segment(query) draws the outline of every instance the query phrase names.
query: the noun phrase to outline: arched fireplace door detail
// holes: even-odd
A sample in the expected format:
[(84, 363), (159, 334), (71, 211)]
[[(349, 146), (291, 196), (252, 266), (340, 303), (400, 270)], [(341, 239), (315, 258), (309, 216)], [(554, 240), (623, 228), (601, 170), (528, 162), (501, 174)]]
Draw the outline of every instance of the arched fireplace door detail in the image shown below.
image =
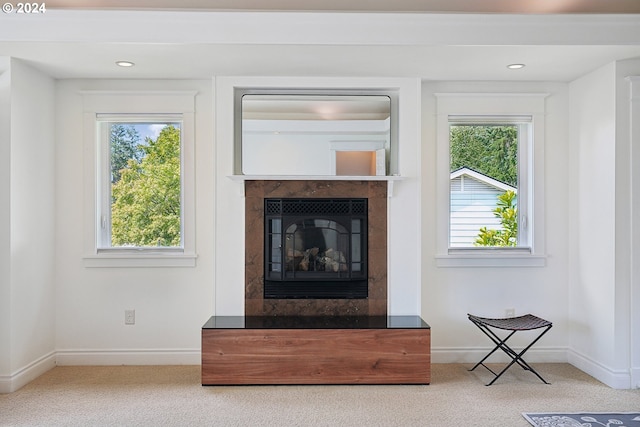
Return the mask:
[(264, 298), (273, 298), (284, 299), (291, 298), (362, 299), (368, 297), (367, 258), (367, 199), (322, 199), (305, 198), (301, 199), (265, 199), (265, 264)]

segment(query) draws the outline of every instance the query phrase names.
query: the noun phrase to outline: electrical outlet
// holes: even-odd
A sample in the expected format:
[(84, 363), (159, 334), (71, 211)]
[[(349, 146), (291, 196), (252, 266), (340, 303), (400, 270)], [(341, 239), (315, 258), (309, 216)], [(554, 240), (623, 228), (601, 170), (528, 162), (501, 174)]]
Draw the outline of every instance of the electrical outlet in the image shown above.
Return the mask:
[(135, 323), (135, 310), (125, 310), (125, 325), (134, 325)]
[(515, 309), (513, 308), (508, 308), (505, 311), (506, 318), (507, 317), (512, 318), (510, 317), (515, 317)]

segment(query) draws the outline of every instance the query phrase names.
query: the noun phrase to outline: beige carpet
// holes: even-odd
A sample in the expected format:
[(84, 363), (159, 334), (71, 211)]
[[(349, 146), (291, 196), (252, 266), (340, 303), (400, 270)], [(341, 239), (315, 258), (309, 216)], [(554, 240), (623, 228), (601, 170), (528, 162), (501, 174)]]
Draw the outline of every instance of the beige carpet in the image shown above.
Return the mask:
[(552, 384), (546, 386), (533, 375), (519, 368), (511, 369), (489, 388), (483, 384), (491, 379), (489, 373), (480, 369), (468, 373), (469, 364), (433, 364), (432, 369), (432, 384), (425, 386), (218, 386), (201, 387), (199, 366), (175, 366), (57, 367), (15, 393), (0, 395), (0, 426), (424, 426), (471, 426), (504, 427), (530, 426), (520, 413), (554, 411), (574, 412), (637, 411), (640, 407), (640, 390), (613, 390), (567, 364), (534, 364), (535, 368)]

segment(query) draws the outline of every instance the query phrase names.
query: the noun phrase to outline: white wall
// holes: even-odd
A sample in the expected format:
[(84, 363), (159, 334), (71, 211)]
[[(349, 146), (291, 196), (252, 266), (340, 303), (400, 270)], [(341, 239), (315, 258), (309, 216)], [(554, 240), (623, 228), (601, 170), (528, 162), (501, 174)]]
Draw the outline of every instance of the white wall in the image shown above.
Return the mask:
[[(631, 375), (631, 388), (640, 388), (640, 219), (638, 215), (640, 211), (640, 61), (636, 61), (620, 63), (619, 77), (622, 70), (626, 76), (634, 76), (628, 81), (631, 98), (629, 116), (631, 121), (628, 125), (630, 135), (631, 159), (630, 163), (631, 171), (631, 229), (631, 249), (630, 254), (631, 258), (630, 285), (630, 326), (629, 335), (631, 339), (630, 357)], [(627, 66), (632, 66), (633, 70), (626, 70)]]
[[(630, 388), (640, 388), (640, 223), (638, 223), (640, 210), (640, 94), (638, 76), (640, 76), (640, 59), (620, 61), (616, 62), (616, 290), (615, 307), (616, 331), (615, 335), (616, 345), (616, 363), (625, 377), (630, 367), (631, 377)], [(632, 96), (632, 81), (629, 76), (637, 76), (633, 80), (634, 92)]]
[(265, 175), (329, 175), (331, 171), (331, 157), (330, 142), (333, 136), (303, 134), (299, 133), (291, 135), (254, 135), (244, 135), (243, 140), (243, 149), (242, 154), (243, 162), (243, 170), (244, 174)]
[[(552, 321), (554, 325), (548, 334), (528, 353), (531, 361), (565, 362), (568, 343), (568, 242), (566, 232), (568, 221), (568, 172), (566, 162), (569, 154), (568, 139), (568, 86), (562, 83), (424, 82), (422, 91), (423, 110), (422, 115), (423, 148), (422, 157), (423, 182), (422, 197), (422, 316), (432, 327), (432, 361), (437, 362), (477, 362), (490, 348), (488, 340), (467, 318), (467, 313), (502, 318), (508, 308), (514, 308), (516, 315), (531, 313)], [(440, 199), (437, 194), (436, 181), (436, 93), (452, 93), (456, 92), (549, 93), (546, 102), (544, 163), (545, 176), (544, 207), (546, 266), (540, 267), (508, 268), (436, 267), (434, 259), (437, 253), (436, 242), (436, 201)], [(511, 340), (515, 346), (527, 345), (531, 338), (516, 334)]]
[(18, 60), (12, 59), (9, 67), (10, 87), (9, 124), (6, 128), (10, 132), (8, 176), (2, 185), (8, 185), (9, 201), (9, 214), (7, 224), (10, 228), (10, 238), (1, 240), (9, 243), (9, 253), (2, 252), (2, 262), (7, 264), (2, 283), (2, 296), (8, 298), (9, 309), (2, 319), (8, 323), (9, 335), (7, 340), (6, 330), (0, 335), (2, 339), (1, 346), (6, 349), (2, 366), (7, 379), (3, 387), (15, 390), (52, 366), (55, 344), (54, 265), (53, 261), (55, 230), (54, 225), (55, 191), (54, 184), (55, 156), (54, 83), (52, 79)]
[(0, 391), (10, 388), (11, 365), (10, 361), (11, 311), (11, 289), (10, 274), (11, 270), (10, 245), (11, 226), (10, 203), (11, 164), (10, 160), (11, 150), (10, 105), (10, 86), (11, 82), (10, 71), (10, 58), (0, 56)]
[(55, 348), (54, 332), (54, 266), (53, 257), (55, 232), (54, 223), (55, 194), (54, 179), (55, 138), (54, 81), (19, 60), (13, 59), (11, 70), (11, 131), (12, 135), (11, 172), (11, 231), (12, 265), (11, 269), (12, 291), (12, 361), (13, 369), (20, 369), (41, 357), (49, 355)]
[[(57, 82), (57, 184), (55, 192), (57, 198), (56, 245), (56, 339), (59, 364), (198, 364), (200, 360), (200, 328), (213, 313), (214, 299), (214, 179), (215, 159), (212, 133), (214, 120), (211, 81), (67, 80)], [(82, 90), (157, 90), (197, 90), (195, 119), (196, 185), (196, 250), (198, 257), (195, 267), (169, 268), (86, 268), (83, 264), (83, 211), (93, 203), (83, 199), (84, 181), (91, 178), (83, 175), (83, 119)], [(124, 311), (133, 308), (136, 314), (136, 325), (124, 325)]]
[(574, 177), (571, 182), (571, 191), (573, 200), (571, 213), (575, 220), (572, 226), (572, 266), (570, 315), (572, 319), (571, 332), (571, 344), (573, 351), (588, 359), (602, 363), (611, 368), (613, 360), (613, 350), (615, 279), (615, 76), (615, 64), (612, 63), (571, 83), (571, 106), (572, 146), (573, 160), (571, 166)]
[(570, 234), (572, 245), (572, 276), (570, 282), (571, 295), (569, 313), (572, 320), (570, 362), (613, 387), (630, 388), (630, 353), (632, 340), (639, 341), (630, 335), (631, 258), (631, 170), (630, 165), (631, 157), (629, 113), (629, 82), (625, 81), (618, 63), (611, 63), (571, 83), (571, 115), (572, 189), (572, 215), (576, 220), (571, 224)]

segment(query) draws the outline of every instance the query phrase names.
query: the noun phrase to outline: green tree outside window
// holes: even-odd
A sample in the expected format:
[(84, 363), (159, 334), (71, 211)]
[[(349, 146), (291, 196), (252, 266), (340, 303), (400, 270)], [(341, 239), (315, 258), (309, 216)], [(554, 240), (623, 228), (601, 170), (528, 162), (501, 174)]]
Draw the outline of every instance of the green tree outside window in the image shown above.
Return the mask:
[[(181, 214), (180, 129), (173, 125), (167, 125), (161, 131), (156, 139), (146, 138), (144, 144), (134, 143), (128, 148), (130, 155), (124, 166), (111, 176), (119, 177), (112, 183), (111, 228), (111, 246), (116, 247), (128, 246), (141, 247), (176, 247), (181, 245)], [(112, 143), (112, 165), (117, 165), (118, 157), (114, 156)], [(124, 135), (133, 134), (129, 129)]]
[(517, 194), (510, 190), (498, 196), (497, 206), (493, 211), (494, 215), (501, 220), (502, 230), (489, 229), (482, 227), (475, 242), (476, 247), (477, 246), (517, 247), (518, 223), (517, 208), (515, 202)]
[(451, 125), (450, 130), (450, 172), (454, 171), (463, 167), (467, 167), (511, 186), (517, 187), (518, 167), (518, 128), (514, 125)]

